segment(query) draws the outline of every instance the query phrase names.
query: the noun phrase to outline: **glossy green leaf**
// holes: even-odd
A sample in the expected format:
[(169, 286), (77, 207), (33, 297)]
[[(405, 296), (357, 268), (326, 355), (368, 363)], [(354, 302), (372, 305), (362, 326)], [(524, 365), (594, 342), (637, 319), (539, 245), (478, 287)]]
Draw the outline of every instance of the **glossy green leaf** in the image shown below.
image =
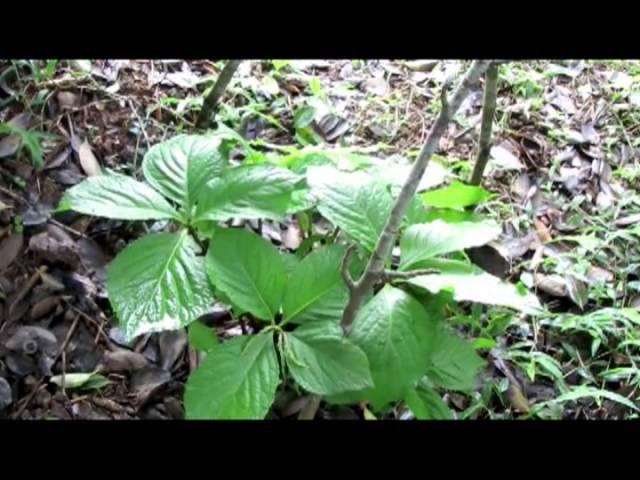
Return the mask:
[(195, 216), (196, 221), (209, 220), (218, 220), (222, 221), (237, 218), (253, 219), (257, 218), (280, 219), (286, 215), (291, 205), (293, 192), (297, 189), (299, 177), (285, 169), (266, 164), (250, 166), (243, 166), (227, 169), (220, 177), (209, 182), (202, 189)]
[(141, 334), (182, 328), (206, 312), (213, 300), (208, 284), (203, 257), (196, 254), (199, 248), (195, 241), (189, 236), (185, 229), (178, 233), (163, 233), (147, 235), (135, 241), (118, 254), (107, 270), (107, 287), (110, 301), (120, 322), (124, 335), (129, 339)]
[(407, 270), (418, 262), (440, 255), (486, 244), (499, 236), (502, 229), (494, 222), (490, 221), (476, 222), (446, 223), (440, 220), (427, 223), (412, 225), (403, 234), (400, 241), (401, 256), (400, 265), (400, 270)]
[(425, 205), (442, 208), (463, 208), (481, 203), (490, 198), (491, 194), (481, 187), (477, 186), (467, 185), (458, 181), (454, 181), (449, 185), (439, 189), (426, 192), (420, 195)]
[(214, 234), (207, 256), (207, 270), (211, 282), (239, 307), (250, 312), (257, 318), (264, 320), (272, 320), (278, 313), (287, 277), (285, 263), (279, 251), (269, 242), (251, 231), (240, 229), (224, 229)]
[(198, 351), (206, 352), (217, 346), (219, 342), (216, 334), (214, 330), (199, 321), (195, 321), (188, 326), (188, 340), (190, 345)]
[(539, 313), (541, 307), (539, 301), (535, 295), (485, 272), (478, 269), (471, 273), (447, 273), (428, 275), (416, 277), (409, 280), (410, 284), (423, 288), (433, 293), (437, 293), (443, 290), (452, 290), (455, 301), (468, 301), (491, 305), (498, 305), (508, 307), (531, 314)]
[(346, 391), (363, 389), (373, 386), (367, 358), (363, 351), (343, 336), (341, 328), (337, 324), (329, 323), (313, 323), (298, 328), (292, 333), (287, 333), (285, 355), (288, 368), (295, 381), (306, 390), (312, 393), (320, 395), (331, 395)]
[(306, 105), (297, 109), (294, 115), (294, 128), (303, 128), (308, 126), (313, 120), (315, 114), (315, 110), (312, 106)]
[(349, 338), (365, 352), (369, 360), (371, 372), (375, 387), (367, 391), (367, 397), (377, 409), (389, 402), (403, 398), (409, 389), (413, 388), (419, 379), (424, 375), (435, 334), (437, 322), (430, 318), (420, 303), (404, 291), (387, 285), (368, 303), (360, 310), (354, 322)]
[(478, 369), (486, 364), (470, 344), (457, 336), (440, 329), (433, 346), (427, 371), (428, 379), (440, 388), (465, 392), (473, 389)]
[(362, 172), (356, 172), (346, 173), (332, 167), (325, 166), (321, 167), (310, 167), (307, 171), (307, 180), (319, 202), (318, 209), (324, 217), (343, 230), (368, 250), (372, 251), (383, 229), (392, 206), (392, 198), (386, 187)]
[(470, 222), (480, 222), (485, 219), (477, 213), (467, 210), (459, 210), (444, 208), (428, 208), (424, 216), (424, 221), (414, 223), (428, 223), (437, 220), (441, 220), (447, 223)]
[(156, 191), (151, 187), (128, 176), (112, 172), (108, 172), (104, 174), (90, 177), (66, 191), (56, 211), (72, 210), (85, 214), (115, 219), (130, 220), (175, 219), (179, 218), (177, 211)]
[(210, 350), (198, 368), (187, 381), (184, 400), (187, 419), (263, 419), (274, 401), (276, 389), (279, 383), (279, 367), (272, 334), (261, 334), (251, 337), (237, 337), (221, 344)]
[(220, 174), (226, 165), (226, 158), (220, 153), (221, 137), (209, 135), (179, 135), (154, 146), (145, 154), (143, 162), (143, 171), (147, 181), (167, 197), (181, 205), (189, 212), (194, 204), (203, 185)]
[(348, 297), (348, 292), (340, 274), (340, 265), (346, 249), (340, 245), (335, 245), (325, 246), (313, 252), (303, 259), (292, 272), (288, 280), (282, 307), (285, 322), (303, 323), (313, 321), (337, 321), (341, 316)]
[(454, 417), (450, 409), (440, 396), (432, 389), (420, 385), (409, 391), (405, 399), (407, 405), (418, 420), (449, 420)]

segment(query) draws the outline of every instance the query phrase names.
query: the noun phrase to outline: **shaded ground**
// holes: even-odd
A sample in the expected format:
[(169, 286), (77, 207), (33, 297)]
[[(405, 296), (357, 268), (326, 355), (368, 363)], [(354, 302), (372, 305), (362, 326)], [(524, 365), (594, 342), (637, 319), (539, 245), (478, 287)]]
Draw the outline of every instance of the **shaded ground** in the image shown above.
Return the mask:
[[(536, 291), (552, 313), (534, 320), (501, 309), (465, 308), (450, 314), (489, 361), (472, 395), (446, 394), (444, 398), (461, 418), (512, 418), (530, 413), (546, 418), (631, 418), (638, 403), (640, 328), (638, 281), (640, 217), (638, 142), (640, 91), (640, 64), (636, 62), (588, 62), (512, 63), (501, 67), (494, 147), (485, 186), (497, 195), (483, 210), (504, 225), (504, 235), (496, 244), (469, 252), (473, 261), (492, 273), (525, 283)], [(171, 332), (139, 338), (131, 345), (124, 345), (105, 294), (105, 266), (127, 243), (157, 225), (114, 221), (52, 212), (65, 189), (106, 168), (137, 175), (146, 149), (180, 131), (192, 131), (203, 96), (223, 64), (210, 62), (152, 61), (34, 62), (0, 60), (0, 122), (5, 122), (0, 142), (0, 418), (182, 418), (182, 385), (199, 358), (187, 347), (186, 332)], [(312, 61), (290, 62), (244, 62), (234, 78), (217, 119), (252, 139), (260, 139), (266, 152), (309, 142), (343, 147), (385, 158), (416, 155), (438, 110), (441, 83), (463, 67), (460, 62)], [(468, 178), (478, 134), (482, 91), (478, 89), (465, 103), (443, 139), (435, 162), (444, 167), (442, 178)], [(236, 335), (248, 327), (217, 306), (204, 320), (221, 335)], [(307, 401), (292, 392), (281, 392), (271, 415), (277, 418), (294, 417)], [(275, 242), (287, 246), (289, 225), (265, 223), (262, 232)], [(109, 381), (73, 389), (74, 374), (97, 370)], [(320, 408), (321, 418), (362, 418), (360, 408)], [(306, 104), (317, 107), (314, 122), (301, 128), (293, 113)], [(410, 418), (400, 405), (388, 417)]]

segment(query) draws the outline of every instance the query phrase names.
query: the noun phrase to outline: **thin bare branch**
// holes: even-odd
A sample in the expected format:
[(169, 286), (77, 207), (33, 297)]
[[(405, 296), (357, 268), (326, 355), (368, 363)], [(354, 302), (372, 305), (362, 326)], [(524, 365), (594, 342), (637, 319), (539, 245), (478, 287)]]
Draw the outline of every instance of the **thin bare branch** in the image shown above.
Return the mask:
[(241, 62), (241, 60), (229, 60), (225, 65), (223, 69), (219, 75), (213, 88), (204, 101), (203, 105), (198, 117), (196, 124), (198, 128), (204, 128), (211, 123), (213, 119), (212, 116), (215, 112), (220, 99), (224, 93), (234, 74)]
[(491, 133), (496, 110), (497, 90), (498, 68), (494, 62), (487, 70), (485, 77), (485, 85), (483, 102), (482, 119), (479, 144), (477, 157), (470, 182), (471, 185), (480, 185), (489, 158), (491, 143)]
[(385, 260), (389, 255), (395, 243), (402, 220), (409, 202), (415, 193), (431, 158), (438, 146), (439, 141), (451, 119), (469, 93), (470, 88), (479, 81), (491, 62), (487, 60), (474, 61), (451, 97), (445, 103), (436, 120), (432, 126), (426, 141), (415, 162), (411, 171), (394, 204), (383, 231), (369, 260), (364, 273), (356, 283), (351, 293), (340, 324), (347, 335), (357, 312), (365, 297), (372, 289), (376, 281), (384, 276)]

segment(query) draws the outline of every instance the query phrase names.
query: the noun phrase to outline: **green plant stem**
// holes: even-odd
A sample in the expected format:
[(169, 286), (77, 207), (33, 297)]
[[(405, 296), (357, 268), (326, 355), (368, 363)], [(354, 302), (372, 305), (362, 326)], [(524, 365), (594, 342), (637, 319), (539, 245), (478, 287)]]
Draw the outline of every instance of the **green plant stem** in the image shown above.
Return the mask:
[(472, 185), (480, 185), (488, 160), (490, 152), (492, 127), (495, 115), (497, 95), (497, 90), (498, 68), (496, 64), (491, 64), (487, 70), (485, 76), (485, 85), (483, 102), (482, 119), (479, 144), (478, 153), (471, 179), (469, 183)]
[(219, 75), (213, 88), (209, 94), (205, 99), (196, 124), (198, 128), (204, 128), (212, 122), (212, 114), (214, 114), (219, 101), (231, 80), (231, 79), (241, 62), (241, 60), (229, 60), (225, 65), (223, 69)]
[[(349, 299), (342, 316), (341, 325), (346, 334), (348, 334), (354, 319), (367, 293), (371, 291), (375, 283), (384, 276), (385, 261), (388, 257), (395, 243), (406, 209), (418, 186), (432, 156), (438, 147), (439, 141), (451, 119), (469, 93), (471, 86), (477, 83), (489, 66), (491, 62), (487, 60), (482, 61), (474, 61), (453, 94), (451, 99), (447, 99), (447, 84), (443, 86), (441, 97), (442, 108), (428, 135), (426, 142), (421, 150), (405, 183), (402, 187), (388, 218), (383, 231), (369, 260), (364, 273), (357, 282), (348, 283), (350, 292)], [(349, 274), (343, 270), (343, 277)], [(342, 262), (344, 267), (347, 262)]]

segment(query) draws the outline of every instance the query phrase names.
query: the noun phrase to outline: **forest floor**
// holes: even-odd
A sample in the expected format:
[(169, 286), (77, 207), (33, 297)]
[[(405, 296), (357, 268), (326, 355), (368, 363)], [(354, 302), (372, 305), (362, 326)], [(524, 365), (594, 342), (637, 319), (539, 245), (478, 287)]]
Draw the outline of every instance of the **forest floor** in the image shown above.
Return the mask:
[[(503, 236), (491, 245), (469, 251), (472, 260), (491, 274), (521, 282), (535, 292), (550, 312), (534, 319), (508, 310), (476, 306), (466, 310), (463, 332), (488, 362), (471, 394), (447, 393), (444, 398), (459, 419), (565, 418), (570, 419), (637, 419), (640, 351), (640, 193), (636, 185), (640, 174), (640, 61), (512, 62), (501, 66), (493, 146), (483, 186), (496, 195), (480, 209), (503, 226)], [(177, 133), (194, 131), (197, 114), (223, 63), (204, 61), (24, 61), (0, 61), (0, 418), (39, 419), (182, 419), (182, 391), (194, 360), (184, 331), (147, 335), (126, 345), (111, 311), (105, 290), (105, 268), (116, 253), (154, 225), (108, 220), (54, 210), (65, 189), (107, 168), (139, 176), (142, 159), (149, 147)], [(309, 144), (335, 146), (393, 161), (393, 157), (415, 158), (438, 111), (440, 90), (445, 78), (462, 73), (462, 61), (246, 61), (241, 64), (225, 95), (217, 119), (268, 151), (283, 152)], [(460, 108), (425, 176), (432, 185), (470, 176), (478, 140), (482, 91), (480, 85)], [(282, 391), (268, 418), (294, 418), (307, 400)], [(242, 329), (240, 323), (219, 305), (204, 319), (221, 334)], [(360, 408), (320, 406), (318, 419), (356, 419), (364, 416)], [(291, 224), (270, 223), (266, 236), (285, 249), (292, 240)], [(299, 113), (306, 104), (314, 107), (314, 121), (305, 126)], [(411, 418), (400, 405), (383, 418)], [(88, 382), (76, 374), (97, 372)]]

